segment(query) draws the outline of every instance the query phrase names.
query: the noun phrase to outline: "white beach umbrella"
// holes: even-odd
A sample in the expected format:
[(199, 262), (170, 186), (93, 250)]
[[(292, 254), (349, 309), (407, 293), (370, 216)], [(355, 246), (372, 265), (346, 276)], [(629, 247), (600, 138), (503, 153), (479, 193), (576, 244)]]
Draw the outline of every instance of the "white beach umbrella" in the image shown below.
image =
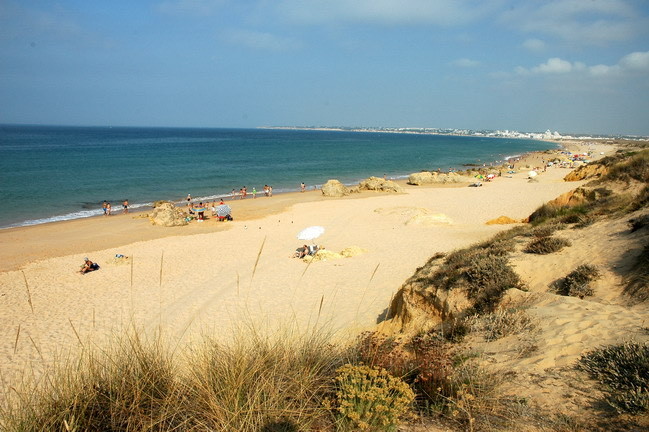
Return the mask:
[(325, 232), (325, 228), (321, 226), (311, 226), (304, 229), (298, 233), (297, 238), (301, 240), (313, 240), (321, 235)]
[(537, 176), (537, 172), (535, 171), (531, 171), (528, 173), (528, 177), (530, 178), (534, 178), (533, 177)]

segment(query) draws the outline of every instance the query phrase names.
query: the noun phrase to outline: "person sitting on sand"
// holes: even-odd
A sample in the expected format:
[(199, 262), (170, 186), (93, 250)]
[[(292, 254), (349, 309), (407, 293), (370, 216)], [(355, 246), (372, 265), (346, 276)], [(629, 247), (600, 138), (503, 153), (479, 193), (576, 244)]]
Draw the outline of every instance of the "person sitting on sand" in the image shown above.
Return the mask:
[(298, 247), (293, 255), (294, 259), (295, 257), (300, 258), (304, 258), (309, 252), (309, 248), (305, 243), (302, 247)]
[(87, 258), (84, 258), (85, 263), (81, 266), (80, 273), (84, 274), (88, 272), (94, 271), (99, 269), (99, 265), (96, 263), (94, 263), (86, 257)]

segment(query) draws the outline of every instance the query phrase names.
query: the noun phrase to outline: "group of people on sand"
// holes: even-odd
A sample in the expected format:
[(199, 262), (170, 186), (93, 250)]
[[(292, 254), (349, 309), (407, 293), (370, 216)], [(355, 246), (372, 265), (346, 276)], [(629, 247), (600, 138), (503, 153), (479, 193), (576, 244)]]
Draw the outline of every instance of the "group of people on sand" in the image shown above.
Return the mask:
[[(248, 195), (248, 188), (244, 185), (238, 192), (233, 188), (230, 194), (230, 199), (235, 199), (236, 196), (240, 199), (245, 199)], [(263, 192), (266, 197), (272, 197), (273, 192), (273, 188), (269, 185), (264, 185)], [(255, 187), (253, 187), (251, 193), (253, 199), (256, 199), (257, 191)]]
[[(104, 200), (102, 204), (102, 207), (104, 216), (110, 216), (112, 212), (112, 207), (111, 203)], [(126, 200), (124, 200), (122, 204), (123, 208), (123, 213), (126, 214), (128, 213), (129, 203), (127, 198)]]

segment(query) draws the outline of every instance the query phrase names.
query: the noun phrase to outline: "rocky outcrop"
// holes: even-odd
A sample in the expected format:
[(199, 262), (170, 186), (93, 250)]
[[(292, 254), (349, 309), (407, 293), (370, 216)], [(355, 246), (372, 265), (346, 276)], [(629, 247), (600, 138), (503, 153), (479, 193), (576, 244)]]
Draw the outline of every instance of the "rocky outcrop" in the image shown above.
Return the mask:
[(519, 220), (515, 220), (506, 216), (501, 216), (499, 217), (486, 222), (487, 225), (491, 225), (510, 224), (519, 223), (520, 221)]
[(443, 173), (424, 171), (422, 172), (414, 173), (410, 174), (407, 183), (412, 185), (435, 184), (460, 183), (469, 183), (475, 180), (473, 178), (453, 172), (449, 173)]
[(359, 190), (369, 190), (387, 192), (397, 192), (395, 193), (403, 192), (403, 189), (394, 181), (376, 177), (369, 177), (368, 179), (364, 180), (359, 183)]
[(345, 186), (339, 181), (335, 179), (330, 179), (323, 185), (321, 190), (323, 195), (329, 197), (340, 197), (348, 195), (350, 193), (349, 189)]
[(185, 213), (181, 210), (175, 207), (173, 203), (165, 202), (159, 204), (152, 212), (149, 218), (154, 225), (169, 227), (176, 226), (182, 226), (188, 224)]
[(603, 165), (594, 163), (596, 164), (588, 164), (580, 167), (574, 170), (569, 173), (564, 177), (564, 181), (578, 181), (582, 180), (589, 179), (599, 178), (608, 173), (608, 168)]

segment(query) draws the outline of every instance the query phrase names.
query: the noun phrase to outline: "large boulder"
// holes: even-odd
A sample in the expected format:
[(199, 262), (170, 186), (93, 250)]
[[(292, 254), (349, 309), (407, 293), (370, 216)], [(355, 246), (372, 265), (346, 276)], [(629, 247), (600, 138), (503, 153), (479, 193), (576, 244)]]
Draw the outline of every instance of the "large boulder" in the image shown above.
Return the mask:
[(340, 197), (348, 195), (350, 193), (349, 189), (345, 186), (339, 181), (335, 179), (329, 179), (322, 187), (322, 195), (329, 197)]
[(150, 220), (154, 225), (170, 227), (173, 226), (182, 226), (188, 224), (185, 213), (181, 210), (175, 207), (172, 203), (167, 202), (165, 203), (160, 203), (153, 211), (150, 216)]
[(423, 171), (421, 172), (410, 174), (408, 180), (408, 184), (414, 185), (431, 184), (463, 183), (471, 183), (474, 179), (470, 177), (453, 172), (447, 173), (443, 173)]
[(359, 183), (359, 190), (370, 190), (388, 192), (403, 192), (402, 188), (395, 182), (391, 180), (387, 180), (382, 178), (376, 177), (370, 177), (364, 180)]

